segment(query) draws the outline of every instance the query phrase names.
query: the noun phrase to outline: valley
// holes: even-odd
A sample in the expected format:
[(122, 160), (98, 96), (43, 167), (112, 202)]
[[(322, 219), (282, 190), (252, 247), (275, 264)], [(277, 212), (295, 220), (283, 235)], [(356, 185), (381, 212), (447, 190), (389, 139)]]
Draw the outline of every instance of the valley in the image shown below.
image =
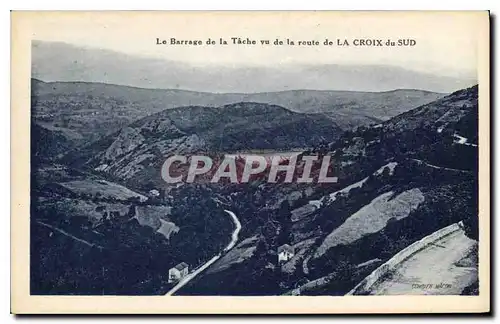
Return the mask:
[(38, 166), (37, 173), (32, 175), (32, 212), (31, 223), (32, 247), (31, 261), (33, 265), (31, 275), (34, 282), (31, 286), (32, 294), (62, 294), (70, 292), (78, 294), (103, 295), (165, 294), (173, 285), (167, 282), (167, 270), (179, 262), (187, 262), (193, 267), (201, 265), (238, 239), (235, 218), (229, 216), (210, 199), (204, 204), (199, 192), (192, 195), (200, 208), (196, 212), (191, 201), (184, 201), (176, 196), (155, 195), (148, 192), (141, 194), (97, 175), (91, 175), (60, 165), (56, 167), (48, 166)]
[[(283, 107), (292, 112), (316, 115), (310, 117), (316, 120), (326, 117), (330, 122), (344, 130), (380, 122), (410, 109), (437, 99), (445, 94), (406, 89), (378, 93), (364, 92), (300, 90), (258, 93), (210, 93), (171, 89), (147, 89), (98, 83), (76, 82), (45, 82), (32, 78), (32, 111), (33, 121), (41, 132), (48, 132), (47, 136), (58, 136), (56, 141), (48, 140), (46, 145), (54, 143), (66, 149), (81, 147), (102, 137), (112, 135), (129, 124), (144, 117), (170, 109), (182, 107), (202, 106), (211, 112), (215, 108), (245, 102), (252, 102), (257, 104)], [(276, 123), (285, 122), (285, 119), (275, 120)], [(248, 126), (253, 124), (249, 121)]]
[[(48, 127), (58, 118), (35, 113), (33, 126), (42, 135), (33, 139), (32, 188), (32, 263), (37, 264), (32, 271), (32, 294), (57, 294), (72, 291), (78, 294), (132, 295), (137, 294), (166, 295), (283, 295), (298, 289), (302, 295), (344, 295), (384, 262), (413, 243), (450, 224), (463, 222), (467, 242), (477, 241), (477, 114), (477, 90), (476, 86), (446, 95), (428, 96), (422, 104), (409, 108), (397, 101), (392, 112), (382, 113), (376, 104), (367, 105), (372, 123), (355, 121), (365, 108), (355, 109), (344, 102), (342, 108), (329, 110), (324, 106), (311, 104), (315, 111), (299, 111), (278, 104), (245, 101), (217, 106), (191, 104), (185, 107), (133, 113), (109, 128), (95, 124), (101, 131), (88, 136), (87, 121), (77, 124), (76, 110), (68, 115), (69, 124)], [(258, 178), (246, 183), (198, 183), (167, 186), (161, 178), (161, 165), (168, 154), (230, 154), (267, 151), (271, 154), (332, 156), (330, 168), (338, 178), (338, 183), (270, 183)], [(58, 84), (54, 89), (38, 83), (51, 99), (60, 102), (69, 93), (73, 96), (80, 90), (85, 99), (94, 91), (122, 90), (119, 86)], [(176, 284), (167, 282), (167, 270), (181, 262), (189, 264), (190, 274)], [(293, 256), (282, 264), (278, 263), (278, 249), (286, 244), (294, 250)], [(346, 114), (355, 110), (349, 122), (338, 122), (332, 113)], [(40, 112), (41, 96), (40, 91), (32, 109)], [(68, 137), (67, 132), (78, 132), (82, 137)], [(104, 100), (116, 101), (119, 96), (113, 95)], [(137, 89), (151, 94), (157, 90)], [(149, 107), (149, 98), (140, 104)], [(461, 294), (466, 286), (453, 292)]]
[[(167, 292), (166, 296), (171, 296), (189, 282), (209, 267), (223, 255), (220, 253), (215, 256), (189, 274), (176, 284), (172, 289)], [(223, 253), (230, 251), (234, 247), (238, 241), (238, 235), (241, 229), (241, 224), (239, 220), (235, 214), (231, 211), (225, 210), (225, 212), (229, 214), (233, 221), (235, 226), (235, 228), (231, 236), (231, 242), (224, 248)]]

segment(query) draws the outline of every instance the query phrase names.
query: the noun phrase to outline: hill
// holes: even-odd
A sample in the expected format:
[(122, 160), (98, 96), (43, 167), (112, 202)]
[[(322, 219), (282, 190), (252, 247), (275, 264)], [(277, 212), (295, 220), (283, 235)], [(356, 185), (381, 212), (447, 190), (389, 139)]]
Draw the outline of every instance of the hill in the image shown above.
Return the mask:
[(117, 132), (89, 145), (68, 153), (65, 159), (74, 165), (79, 165), (109, 174), (122, 180), (131, 180), (135, 183), (150, 181), (163, 184), (159, 172), (166, 156), (176, 153), (178, 154), (245, 151), (270, 149), (283, 151), (306, 147), (322, 142), (327, 142), (337, 139), (343, 131), (331, 121), (314, 114), (301, 114), (292, 112), (280, 106), (246, 102), (215, 108), (194, 106), (165, 110), (134, 122)]
[(52, 82), (48, 83), (32, 78), (31, 89), (32, 118), (34, 122), (45, 127), (74, 134), (70, 140), (74, 148), (114, 133), (131, 122), (163, 110), (186, 106), (219, 107), (240, 102), (251, 102), (281, 106), (295, 112), (325, 115), (343, 130), (380, 122), (417, 106), (428, 103), (443, 96), (442, 94), (416, 90), (398, 90), (378, 93), (337, 91), (322, 91), (300, 90), (246, 94), (238, 93), (223, 94), (178, 90), (146, 89), (99, 83), (73, 82)]
[[(99, 183), (111, 183), (110, 178), (119, 183), (99, 191), (125, 186), (142, 195), (151, 188), (165, 188), (159, 173), (165, 156), (172, 153), (221, 152), (257, 149), (281, 150), (302, 149), (302, 154), (332, 155), (331, 171), (340, 178), (337, 184), (268, 183), (260, 179), (244, 184), (191, 184), (169, 190), (167, 199), (151, 198), (144, 204), (169, 204), (167, 219), (181, 229), (169, 241), (177, 250), (165, 252), (166, 238), (150, 226), (119, 218), (128, 223), (108, 223), (104, 236), (86, 231), (89, 225), (81, 220), (97, 212), (96, 203), (105, 203), (116, 210), (145, 203), (134, 201), (110, 200), (103, 194), (60, 199), (66, 192), (51, 182), (63, 182), (62, 189), (75, 188), (74, 176), (63, 181), (50, 180), (45, 190), (34, 181), (33, 205), (45, 213), (31, 215), (44, 224), (32, 223), (40, 237), (36, 257), (44, 258), (44, 251), (49, 250), (53, 259), (74, 260), (60, 252), (67, 246), (67, 235), (53, 247), (46, 225), (54, 213), (47, 201), (66, 208), (67, 199), (84, 200), (75, 207), (79, 212), (67, 209), (57, 215), (58, 226), (67, 226), (69, 216), (73, 218), (73, 235), (87, 242), (102, 242), (99, 246), (120, 246), (121, 251), (106, 250), (90, 273), (99, 275), (102, 264), (112, 259), (113, 268), (129, 257), (131, 267), (154, 279), (146, 284), (135, 282), (136, 272), (131, 272), (108, 291), (132, 294), (162, 293), (167, 286), (163, 282), (165, 267), (189, 257), (191, 264), (198, 264), (220, 252), (230, 238), (231, 224), (223, 209), (235, 212), (242, 225), (237, 246), (176, 293), (194, 295), (281, 295), (297, 289), (304, 295), (343, 295), (381, 264), (412, 243), (450, 224), (463, 221), (467, 237), (478, 240), (478, 86), (453, 93), (400, 114), (386, 121), (345, 131), (321, 114), (297, 113), (278, 105), (244, 102), (212, 107), (194, 105), (163, 110), (131, 122), (110, 134), (68, 153), (62, 161), (84, 171), (78, 174), (87, 191), (90, 179), (98, 174), (108, 180)], [(278, 264), (276, 250), (283, 244), (292, 245), (295, 255), (282, 265)], [(49, 130), (67, 138), (75, 134), (60, 125)], [(166, 257), (144, 272), (145, 264), (163, 253)], [(84, 279), (87, 284), (103, 284), (100, 278)], [(67, 149), (64, 143), (53, 147), (57, 154)], [(44, 174), (53, 177), (59, 172), (50, 167)], [(115, 273), (120, 274), (123, 269), (119, 266)], [(38, 287), (38, 291), (46, 291), (46, 287)], [(85, 251), (90, 246), (83, 243)]]
[[(463, 221), (469, 238), (477, 240), (477, 186), (478, 182), (477, 147), (477, 86), (461, 90), (429, 104), (419, 107), (380, 124), (344, 133), (338, 140), (319, 150), (334, 157), (332, 168), (339, 179), (338, 183), (326, 185), (283, 184), (279, 185), (256, 183), (251, 186), (223, 188), (228, 203), (244, 225), (241, 235), (243, 240), (233, 253), (242, 253), (218, 261), (213, 269), (185, 288), (181, 293), (192, 295), (272, 295), (289, 293), (294, 289), (304, 295), (344, 295), (372, 271), (395, 254), (416, 241), (450, 224)], [(286, 243), (294, 248), (295, 256), (283, 265), (277, 265), (277, 247)]]

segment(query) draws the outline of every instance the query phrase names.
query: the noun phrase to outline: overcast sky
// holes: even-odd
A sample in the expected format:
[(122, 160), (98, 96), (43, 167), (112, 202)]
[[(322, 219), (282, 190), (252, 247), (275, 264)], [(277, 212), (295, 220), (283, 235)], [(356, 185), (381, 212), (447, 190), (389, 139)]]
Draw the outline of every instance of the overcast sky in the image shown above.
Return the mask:
[[(300, 64), (374, 64), (393, 65), (422, 72), (451, 76), (470, 76), (475, 74), (477, 63), (477, 42), (479, 30), (478, 15), (462, 13), (427, 13), (423, 15), (394, 13), (385, 13), (383, 18), (369, 13), (311, 13), (306, 14), (280, 13), (187, 13), (55, 13), (36, 16), (31, 19), (32, 39), (64, 42), (76, 45), (108, 49), (132, 55), (161, 58), (183, 62), (193, 65), (222, 65), (229, 66), (252, 65), (274, 66), (285, 63)], [(411, 38), (416, 40), (416, 46), (410, 47), (328, 47), (321, 45), (326, 38), (336, 43), (336, 39), (352, 41), (354, 38), (392, 40)], [(228, 39), (232, 37), (250, 38), (257, 41), (258, 45), (198, 46), (156, 45), (156, 38), (169, 40), (172, 36), (178, 39), (206, 41), (208, 37), (217, 41), (221, 37)], [(321, 46), (260, 46), (259, 40), (268, 39), (272, 42), (277, 38), (299, 40), (318, 40)]]

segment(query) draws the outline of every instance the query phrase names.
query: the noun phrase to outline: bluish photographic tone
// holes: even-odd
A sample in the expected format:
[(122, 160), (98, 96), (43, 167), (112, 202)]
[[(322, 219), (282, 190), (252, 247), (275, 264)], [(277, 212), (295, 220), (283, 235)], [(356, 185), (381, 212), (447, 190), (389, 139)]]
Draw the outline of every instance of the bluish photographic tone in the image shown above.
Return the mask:
[[(252, 296), (289, 295), (478, 295), (478, 87), (476, 77), (412, 70), (412, 65), (299, 63), (250, 65), (205, 65), (127, 54), (112, 50), (67, 43), (32, 40), (31, 119), (31, 174), (30, 291), (32, 295), (211, 295)], [(183, 156), (179, 161), (169, 160), (168, 179), (189, 173), (189, 156), (208, 156), (214, 165), (229, 157), (228, 167), (243, 171), (250, 155), (285, 166), (293, 160), (297, 167), (290, 170), (309, 170), (311, 182), (298, 181), (300, 174), (291, 174), (287, 181), (269, 181), (286, 175), (281, 169), (270, 177), (236, 174), (234, 179), (214, 178), (208, 169), (196, 174), (198, 181), (166, 181), (161, 172), (168, 157)], [(205, 46), (205, 39), (193, 40), (150, 37), (158, 51), (171, 46)], [(299, 46), (348, 46), (333, 37), (314, 44), (305, 39)], [(386, 46), (380, 39), (345, 40), (352, 46)], [(226, 46), (261, 46), (259, 40), (235, 37)], [(418, 46), (418, 40), (400, 39), (400, 46)], [(310, 156), (329, 165), (304, 165)], [(335, 181), (318, 181), (321, 172), (336, 177)], [(268, 46), (292, 46), (286, 38)], [(200, 158), (193, 167), (202, 170), (204, 162)], [(219, 45), (219, 38), (213, 38), (213, 46)]]

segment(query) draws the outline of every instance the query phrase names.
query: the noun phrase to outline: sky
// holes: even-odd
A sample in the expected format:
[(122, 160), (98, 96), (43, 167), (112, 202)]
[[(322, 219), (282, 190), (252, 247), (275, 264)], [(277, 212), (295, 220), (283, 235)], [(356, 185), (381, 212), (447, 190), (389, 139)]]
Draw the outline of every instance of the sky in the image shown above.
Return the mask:
[[(340, 64), (393, 65), (421, 72), (457, 77), (474, 75), (477, 67), (477, 47), (480, 30), (480, 14), (451, 12), (433, 13), (380, 13), (376, 16), (368, 12), (326, 12), (318, 13), (257, 12), (236, 13), (232, 12), (214, 13), (179, 12), (175, 13), (155, 12), (112, 12), (56, 13), (34, 14), (30, 19), (29, 24), (33, 39), (64, 42), (80, 46), (108, 49), (136, 56), (159, 58), (182, 62), (192, 65), (216, 65), (235, 66), (248, 65), (275, 66), (279, 64)], [(338, 38), (342, 43), (345, 39), (351, 43), (355, 39), (375, 39), (385, 40), (414, 39), (417, 45), (409, 47), (387, 47), (323, 46), (325, 38), (336, 44)], [(201, 40), (204, 44), (209, 37), (217, 42), (221, 37), (229, 41), (231, 37), (249, 38), (257, 41), (257, 45), (215, 45), (211, 46), (157, 45), (157, 38), (169, 41), (171, 37), (181, 40)], [(321, 46), (261, 46), (260, 39), (268, 39), (272, 43), (277, 38), (286, 42), (286, 38), (296, 41), (318, 40)]]

